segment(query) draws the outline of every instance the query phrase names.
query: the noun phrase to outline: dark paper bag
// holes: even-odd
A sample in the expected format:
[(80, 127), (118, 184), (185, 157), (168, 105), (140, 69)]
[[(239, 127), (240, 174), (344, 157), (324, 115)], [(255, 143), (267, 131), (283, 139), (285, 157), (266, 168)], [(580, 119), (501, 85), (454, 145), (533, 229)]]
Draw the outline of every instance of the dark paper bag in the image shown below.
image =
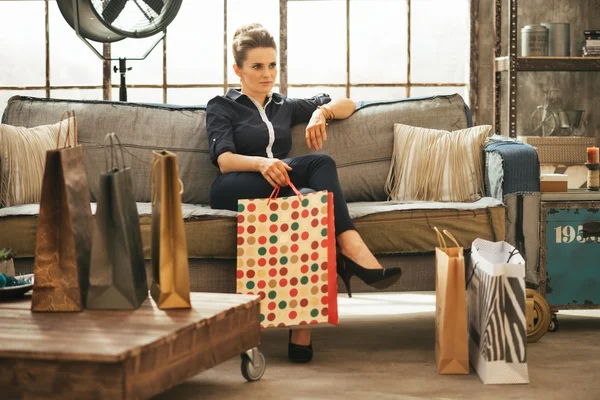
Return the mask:
[[(135, 200), (132, 193), (132, 172), (129, 167), (125, 167), (122, 146), (117, 136), (112, 132), (105, 137), (110, 143), (111, 166), (106, 165), (107, 172), (101, 174), (97, 197), (97, 207), (94, 221), (91, 260), (86, 308), (91, 309), (136, 309), (148, 298), (148, 291), (139, 218)], [(122, 163), (118, 163), (118, 154), (120, 154)], [(118, 141), (118, 147), (113, 141)], [(116, 153), (117, 147), (121, 151)]]
[(442, 232), (455, 243), (456, 247), (447, 247), (444, 238), (437, 228), (434, 228), (438, 236), (439, 246), (435, 248), (436, 256), (436, 305), (435, 328), (435, 354), (437, 371), (441, 374), (469, 374), (469, 365), (465, 274), (465, 266), (463, 249), (454, 238), (452, 234), (445, 230)]
[(176, 155), (169, 151), (153, 151), (152, 168), (152, 221), (151, 226), (152, 248), (152, 268), (153, 272), (151, 290), (152, 297), (160, 309), (185, 308), (191, 308), (189, 270), (187, 244), (182, 213), (181, 195), (183, 191), (183, 184), (179, 178), (179, 174)]
[(43, 180), (35, 248), (34, 273), (34, 282), (31, 307), (32, 311), (48, 312), (59, 311), (82, 311), (85, 306), (85, 296), (87, 289), (91, 247), (91, 228), (92, 218), (87, 177), (84, 165), (82, 147), (77, 145), (77, 126), (74, 111), (65, 112), (67, 119), (64, 146), (59, 145), (63, 128), (62, 122), (57, 141), (57, 149), (47, 151)]

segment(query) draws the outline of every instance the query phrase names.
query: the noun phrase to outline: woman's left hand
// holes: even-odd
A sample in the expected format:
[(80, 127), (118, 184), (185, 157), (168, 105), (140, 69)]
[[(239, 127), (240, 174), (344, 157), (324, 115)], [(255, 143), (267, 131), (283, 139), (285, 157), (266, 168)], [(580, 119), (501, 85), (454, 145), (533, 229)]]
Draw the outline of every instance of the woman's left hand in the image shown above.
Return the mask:
[(323, 146), (323, 142), (327, 140), (326, 123), (326, 119), (324, 113), (321, 109), (316, 109), (313, 113), (309, 122), (306, 128), (305, 135), (306, 144), (309, 149), (313, 148), (316, 150), (320, 150)]

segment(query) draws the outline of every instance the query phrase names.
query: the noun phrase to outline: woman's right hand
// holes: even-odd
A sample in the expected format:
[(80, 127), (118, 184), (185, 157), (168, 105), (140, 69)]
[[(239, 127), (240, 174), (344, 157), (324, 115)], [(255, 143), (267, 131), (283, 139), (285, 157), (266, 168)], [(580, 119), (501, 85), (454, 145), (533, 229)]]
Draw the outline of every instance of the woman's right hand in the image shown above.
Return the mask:
[(281, 160), (274, 158), (262, 158), (259, 163), (259, 171), (268, 182), (274, 187), (278, 185), (283, 186), (287, 186), (289, 178), (288, 171), (292, 171), (292, 168)]

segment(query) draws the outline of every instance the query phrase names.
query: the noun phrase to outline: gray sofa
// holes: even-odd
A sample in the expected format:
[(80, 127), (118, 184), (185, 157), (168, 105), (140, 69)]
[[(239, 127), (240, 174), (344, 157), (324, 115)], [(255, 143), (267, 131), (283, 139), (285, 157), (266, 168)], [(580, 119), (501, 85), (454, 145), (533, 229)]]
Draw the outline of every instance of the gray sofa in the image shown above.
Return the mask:
[[(414, 291), (435, 290), (433, 250), (437, 244), (433, 226), (449, 229), (467, 249), (476, 237), (492, 240), (505, 240), (505, 207), (500, 199), (488, 197), (474, 203), (431, 203), (421, 202), (403, 203), (386, 201), (384, 186), (392, 156), (394, 123), (449, 130), (463, 129), (471, 125), (470, 111), (459, 94), (418, 99), (377, 102), (358, 102), (356, 112), (346, 120), (335, 121), (328, 126), (328, 139), (322, 151), (331, 155), (336, 161), (341, 182), (352, 217), (367, 244), (385, 266), (402, 266), (404, 276), (388, 291)], [(5, 124), (29, 127), (57, 122), (65, 110), (75, 110), (78, 121), (79, 143), (83, 146), (92, 202), (95, 198), (100, 173), (104, 170), (103, 140), (106, 133), (115, 131), (124, 144), (126, 164), (134, 170), (134, 195), (138, 204), (145, 255), (150, 260), (150, 205), (151, 185), (150, 172), (151, 150), (166, 149), (177, 154), (181, 178), (185, 187), (182, 197), (189, 256), (192, 291), (235, 292), (236, 212), (212, 209), (208, 206), (210, 185), (217, 173), (216, 167), (210, 163), (205, 126), (205, 108), (95, 101), (73, 101), (15, 96), (9, 100), (2, 119)], [(0, 247), (11, 247), (17, 252), (16, 267), (19, 272), (32, 271), (34, 247), (39, 204), (0, 208)], [(304, 124), (293, 127), (294, 144), (291, 156), (310, 153), (304, 143)], [(373, 290), (355, 278), (352, 289), (357, 292)], [(344, 287), (340, 280), (339, 291), (343, 293)]]

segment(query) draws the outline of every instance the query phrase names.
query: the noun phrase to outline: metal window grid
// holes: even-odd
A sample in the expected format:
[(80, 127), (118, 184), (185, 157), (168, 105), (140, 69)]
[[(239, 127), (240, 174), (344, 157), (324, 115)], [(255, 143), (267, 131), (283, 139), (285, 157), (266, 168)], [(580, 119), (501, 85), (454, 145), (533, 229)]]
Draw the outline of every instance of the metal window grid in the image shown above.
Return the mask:
[[(411, 87), (470, 87), (469, 102), (475, 124), (478, 107), (478, 81), (477, 77), (478, 63), (477, 21), (479, 14), (479, 1), (470, 1), (470, 74), (469, 83), (461, 82), (454, 82), (420, 83), (411, 81), (411, 10), (412, 0), (398, 0), (407, 2), (408, 17), (407, 32), (407, 70), (406, 83), (369, 83), (351, 84), (350, 79), (350, 14), (351, 0), (341, 0), (346, 2), (346, 82), (342, 84), (307, 84), (303, 83), (295, 84), (288, 84), (287, 59), (287, 32), (288, 2), (302, 0), (279, 0), (280, 16), (279, 91), (286, 96), (289, 87), (346, 87), (346, 97), (350, 97), (350, 88), (355, 87), (406, 87), (406, 97), (411, 97)], [(45, 90), (48, 98), (52, 89), (103, 89), (103, 100), (111, 100), (111, 89), (120, 87), (112, 84), (111, 75), (111, 61), (103, 61), (103, 85), (51, 85), (50, 78), (49, 21), (49, 0), (43, 0), (45, 4), (45, 86), (0, 86), (0, 90)], [(237, 87), (228, 83), (227, 73), (229, 53), (227, 45), (228, 34), (227, 23), (227, 6), (228, 0), (223, 0), (224, 10), (223, 56), (224, 60), (223, 69), (223, 84), (167, 84), (167, 41), (163, 39), (163, 77), (161, 85), (128, 84), (127, 88), (162, 88), (163, 102), (167, 104), (167, 88), (215, 88), (222, 87), (224, 93), (231, 87)], [(110, 59), (111, 46), (107, 42), (103, 47), (103, 56)]]

